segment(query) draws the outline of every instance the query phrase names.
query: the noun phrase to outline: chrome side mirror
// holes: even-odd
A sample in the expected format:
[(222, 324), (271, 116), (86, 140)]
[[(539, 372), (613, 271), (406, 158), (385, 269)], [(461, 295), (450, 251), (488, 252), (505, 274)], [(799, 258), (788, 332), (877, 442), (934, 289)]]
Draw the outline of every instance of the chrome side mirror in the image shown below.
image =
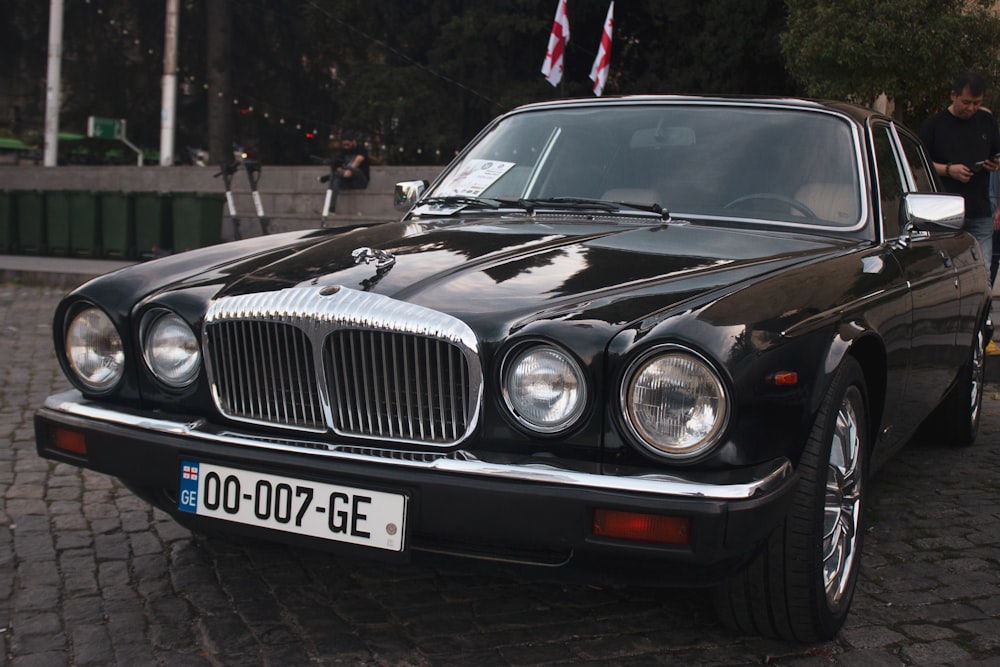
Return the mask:
[(957, 230), (963, 228), (965, 217), (965, 206), (963, 197), (955, 194), (936, 193), (932, 194), (920, 193), (905, 193), (902, 199), (900, 207), (900, 225), (904, 228), (911, 225), (920, 230), (928, 231), (932, 227), (943, 227)]
[(905, 193), (900, 203), (899, 220), (901, 230), (897, 243), (902, 247), (906, 247), (914, 240), (927, 237), (934, 228), (960, 230), (964, 227), (965, 213), (964, 198), (960, 195), (941, 193)]
[(404, 212), (409, 211), (429, 185), (427, 180), (399, 182), (395, 184), (394, 195), (394, 207), (399, 211)]

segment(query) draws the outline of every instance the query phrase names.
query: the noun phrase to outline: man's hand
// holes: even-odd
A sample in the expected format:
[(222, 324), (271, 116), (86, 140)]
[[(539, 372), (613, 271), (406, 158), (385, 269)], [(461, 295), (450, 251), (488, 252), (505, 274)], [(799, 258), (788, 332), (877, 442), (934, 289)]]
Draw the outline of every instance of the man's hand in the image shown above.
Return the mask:
[[(946, 175), (955, 180), (966, 184), (972, 177), (974, 172), (965, 165), (963, 164), (951, 164), (946, 167)], [(998, 167), (994, 167), (995, 170)]]

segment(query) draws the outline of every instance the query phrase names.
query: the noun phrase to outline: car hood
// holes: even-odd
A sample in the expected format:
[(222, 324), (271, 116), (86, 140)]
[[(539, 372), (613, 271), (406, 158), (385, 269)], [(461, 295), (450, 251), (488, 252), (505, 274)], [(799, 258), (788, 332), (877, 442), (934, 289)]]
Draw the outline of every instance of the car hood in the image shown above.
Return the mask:
[(680, 222), (651, 223), (641, 217), (635, 225), (589, 220), (522, 218), (515, 217), (434, 222), (400, 222), (359, 229), (335, 236), (256, 268), (223, 285), (215, 297), (315, 285), (335, 285), (375, 293), (449, 313), (473, 325), (477, 321), (496, 326), (506, 321), (512, 328), (533, 318), (584, 318), (622, 324), (713, 290), (717, 290), (850, 245), (851, 241), (778, 231), (748, 230), (723, 225)]

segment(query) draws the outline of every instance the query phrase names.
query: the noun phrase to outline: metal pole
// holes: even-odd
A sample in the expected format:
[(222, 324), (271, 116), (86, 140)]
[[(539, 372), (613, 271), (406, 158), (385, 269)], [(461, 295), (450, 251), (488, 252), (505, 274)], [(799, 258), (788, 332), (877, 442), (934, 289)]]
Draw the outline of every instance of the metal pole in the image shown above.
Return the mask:
[(58, 139), (60, 104), (61, 69), (63, 22), (63, 0), (50, 0), (49, 32), (46, 89), (46, 103), (44, 137), (44, 166), (56, 166), (58, 158)]
[(165, 40), (164, 49), (164, 72), (162, 80), (161, 122), (160, 145), (160, 166), (169, 166), (173, 165), (176, 103), (177, 54), (179, 12), (179, 0), (166, 0)]

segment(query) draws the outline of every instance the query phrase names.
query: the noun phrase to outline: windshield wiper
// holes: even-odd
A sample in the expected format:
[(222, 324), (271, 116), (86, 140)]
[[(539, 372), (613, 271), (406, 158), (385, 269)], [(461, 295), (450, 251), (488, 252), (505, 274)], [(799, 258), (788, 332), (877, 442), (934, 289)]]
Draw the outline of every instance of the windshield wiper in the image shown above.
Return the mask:
[(577, 210), (597, 210), (609, 212), (619, 212), (622, 208), (652, 212), (666, 219), (669, 217), (669, 213), (658, 203), (646, 203), (614, 202), (603, 200), (575, 197), (554, 197), (546, 198), (521, 199), (517, 203), (531, 213), (535, 208), (548, 207)]
[(501, 206), (501, 202), (493, 199), (458, 195), (449, 195), (447, 196), (436, 196), (428, 198), (419, 202), (420, 205), (441, 206), (465, 206), (492, 209), (497, 209)]
[(519, 205), (531, 213), (537, 208), (550, 208), (577, 210), (595, 210), (613, 212), (620, 210), (620, 205), (611, 202), (595, 199), (576, 197), (551, 197), (549, 198), (531, 198), (518, 200)]

